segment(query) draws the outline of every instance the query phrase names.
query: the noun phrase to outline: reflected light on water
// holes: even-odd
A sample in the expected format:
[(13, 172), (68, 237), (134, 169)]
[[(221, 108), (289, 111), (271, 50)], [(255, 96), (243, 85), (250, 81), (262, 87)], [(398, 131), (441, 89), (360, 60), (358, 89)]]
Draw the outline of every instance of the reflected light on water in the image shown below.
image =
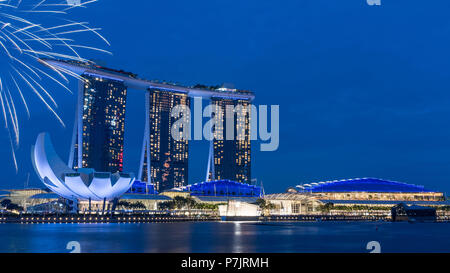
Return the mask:
[(421, 252), (446, 253), (450, 252), (450, 223), (435, 224), (383, 223), (330, 222), (318, 223), (263, 223), (241, 222), (208, 222), (196, 223), (185, 222), (177, 223), (123, 224), (44, 224), (32, 225), (6, 224), (0, 225), (0, 253), (17, 252), (48, 253), (48, 252), (67, 253), (67, 243), (71, 241), (80, 242), (82, 253), (129, 253), (156, 252), (171, 253), (175, 252), (218, 253), (250, 253), (321, 252), (330, 253), (349, 252), (353, 253), (360, 252), (367, 253), (366, 246), (368, 242), (375, 241), (380, 242), (383, 252)]
[(242, 230), (241, 222), (234, 222), (233, 224), (234, 232), (232, 250), (233, 248), (233, 253), (241, 253), (243, 252), (242, 237), (241, 239), (242, 232), (241, 228)]
[(232, 223), (234, 224), (234, 235), (236, 236), (240, 236), (242, 234), (241, 231), (241, 222), (236, 222)]

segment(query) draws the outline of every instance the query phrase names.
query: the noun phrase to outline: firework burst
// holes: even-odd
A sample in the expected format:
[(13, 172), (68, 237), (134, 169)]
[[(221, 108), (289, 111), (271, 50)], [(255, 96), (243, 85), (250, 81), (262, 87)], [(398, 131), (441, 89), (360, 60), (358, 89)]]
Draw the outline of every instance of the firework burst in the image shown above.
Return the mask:
[[(26, 98), (30, 95), (37, 96), (44, 106), (49, 110), (62, 126), (66, 126), (57, 112), (58, 105), (50, 91), (46, 89), (43, 80), (52, 81), (64, 89), (71, 93), (67, 85), (69, 77), (79, 78), (79, 76), (65, 69), (51, 65), (40, 58), (50, 59), (61, 58), (77, 61), (87, 62), (77, 50), (84, 49), (97, 51), (112, 54), (108, 51), (82, 44), (77, 44), (75, 36), (82, 34), (94, 35), (109, 46), (109, 42), (99, 34), (99, 28), (90, 28), (89, 23), (75, 21), (68, 18), (70, 11), (75, 8), (82, 8), (96, 0), (87, 1), (71, 0), (0, 0), (0, 108), (9, 137), (14, 164), (17, 172), (18, 166), (14, 150), (19, 147), (20, 139), (20, 127), (17, 103), (23, 104), (24, 113), (30, 118), (30, 108)], [(60, 24), (45, 25), (40, 18), (49, 21), (58, 21)], [(41, 69), (37, 67), (38, 62), (44, 64), (48, 69)]]

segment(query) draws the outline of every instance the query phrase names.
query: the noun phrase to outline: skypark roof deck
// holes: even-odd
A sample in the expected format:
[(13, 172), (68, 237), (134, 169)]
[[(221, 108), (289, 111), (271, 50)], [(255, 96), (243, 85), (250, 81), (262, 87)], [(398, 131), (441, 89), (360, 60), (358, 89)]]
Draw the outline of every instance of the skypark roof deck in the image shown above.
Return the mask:
[(181, 86), (173, 84), (162, 83), (138, 78), (136, 74), (129, 72), (102, 67), (90, 62), (81, 62), (69, 60), (58, 60), (41, 58), (40, 62), (44, 65), (52, 67), (61, 68), (72, 72), (79, 75), (85, 74), (89, 74), (93, 76), (103, 77), (121, 81), (129, 88), (133, 89), (142, 90), (157, 89), (175, 92), (186, 93), (189, 97), (215, 98), (219, 98), (241, 100), (254, 100), (255, 96), (253, 92), (240, 90), (219, 88), (215, 90)]

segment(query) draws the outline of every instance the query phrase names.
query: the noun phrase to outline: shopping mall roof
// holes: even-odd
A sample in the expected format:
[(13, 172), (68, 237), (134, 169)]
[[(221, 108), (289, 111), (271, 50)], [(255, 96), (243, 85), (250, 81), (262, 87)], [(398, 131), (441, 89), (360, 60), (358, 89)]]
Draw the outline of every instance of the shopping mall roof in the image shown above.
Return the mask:
[(296, 186), (295, 190), (299, 192), (317, 193), (324, 192), (366, 192), (409, 193), (413, 193), (436, 192), (425, 188), (425, 186), (408, 184), (400, 182), (391, 181), (375, 178), (357, 178), (353, 179), (339, 180), (315, 183), (305, 184)]
[(197, 198), (199, 201), (204, 202), (223, 202), (225, 203), (231, 200), (234, 201), (242, 202), (247, 203), (254, 203), (260, 198), (258, 197), (239, 197), (219, 196), (196, 196), (193, 198)]
[(239, 197), (260, 197), (262, 192), (261, 187), (244, 183), (228, 180), (219, 180), (215, 181), (211, 181), (199, 183), (194, 184), (185, 186), (178, 188), (179, 191), (190, 192), (194, 196), (216, 196)]

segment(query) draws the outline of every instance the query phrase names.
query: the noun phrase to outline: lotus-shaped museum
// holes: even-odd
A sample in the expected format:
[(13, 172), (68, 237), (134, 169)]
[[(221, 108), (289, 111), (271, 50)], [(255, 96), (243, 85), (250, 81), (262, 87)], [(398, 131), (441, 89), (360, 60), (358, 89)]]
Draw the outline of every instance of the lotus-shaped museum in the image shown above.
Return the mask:
[(84, 200), (101, 201), (105, 200), (110, 201), (120, 197), (130, 189), (135, 179), (133, 174), (115, 173), (117, 174), (95, 172), (93, 169), (81, 169), (75, 171), (67, 166), (56, 153), (50, 139), (49, 134), (43, 133), (38, 136), (35, 146), (32, 149), (32, 161), (38, 175), (44, 184), (51, 190), (64, 198), (72, 200)]

